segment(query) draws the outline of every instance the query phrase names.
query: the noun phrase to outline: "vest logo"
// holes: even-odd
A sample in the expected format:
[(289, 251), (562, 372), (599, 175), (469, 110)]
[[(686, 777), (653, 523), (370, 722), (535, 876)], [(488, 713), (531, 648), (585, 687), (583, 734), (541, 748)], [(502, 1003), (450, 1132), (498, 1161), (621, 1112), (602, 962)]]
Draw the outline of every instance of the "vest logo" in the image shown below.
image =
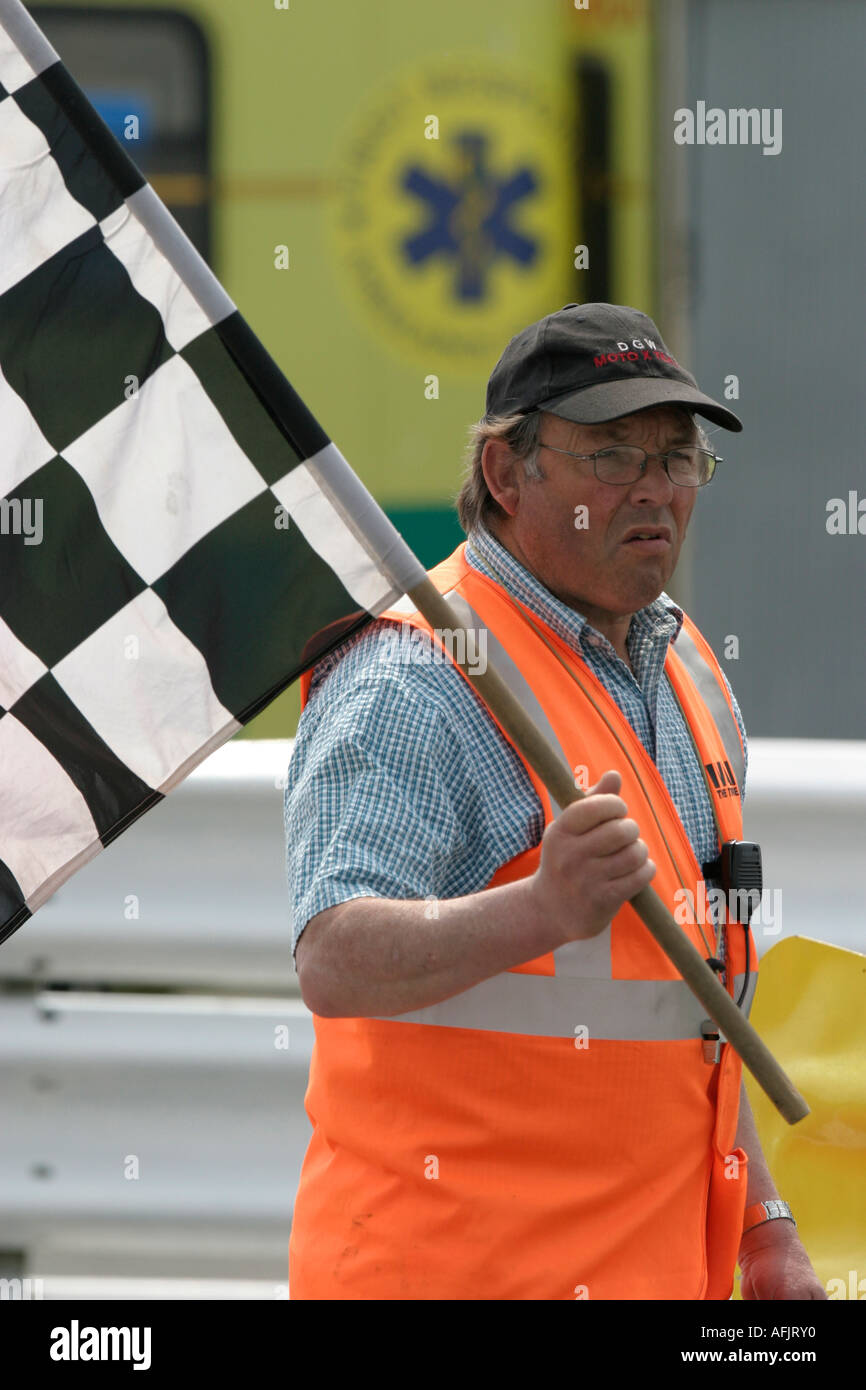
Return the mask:
[(705, 767), (716, 794), (721, 800), (730, 797), (739, 797), (739, 790), (730, 762), (726, 760), (706, 763)]
[(537, 318), (538, 306), (568, 295), (569, 265), (559, 246), (572, 222), (566, 161), (569, 146), (564, 100), (519, 66), (482, 56), (430, 59), (402, 74), (355, 117), (337, 163), (332, 227), (335, 255), (349, 295), (377, 331), (402, 358), (455, 371), (487, 370), (518, 327)]

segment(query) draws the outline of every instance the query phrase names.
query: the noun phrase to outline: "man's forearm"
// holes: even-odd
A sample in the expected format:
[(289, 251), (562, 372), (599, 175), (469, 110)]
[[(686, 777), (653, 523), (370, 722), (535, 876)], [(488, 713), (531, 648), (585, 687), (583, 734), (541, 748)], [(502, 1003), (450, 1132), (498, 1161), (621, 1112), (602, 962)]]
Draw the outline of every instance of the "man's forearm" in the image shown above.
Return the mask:
[(326, 910), (310, 920), (300, 938), (296, 955), (303, 996), (312, 1011), (326, 1017), (389, 1017), (434, 1004), (463, 991), (492, 976), (555, 949), (564, 939), (549, 922), (540, 921), (529, 879), (524, 879), (460, 898), (435, 901), (358, 898)]
[(744, 1082), (741, 1086), (741, 1094), (736, 1145), (745, 1151), (749, 1159), (747, 1194), (746, 1203), (747, 1207), (759, 1202), (778, 1198), (779, 1196), (764, 1156), (757, 1133), (753, 1115)]
[[(736, 1144), (745, 1151), (749, 1159), (746, 1207), (780, 1197), (763, 1153), (757, 1133), (753, 1115), (744, 1083), (742, 1087)], [(770, 1238), (786, 1239), (796, 1235), (796, 1229), (792, 1222), (781, 1219), (754, 1227), (741, 1240), (740, 1251), (744, 1253), (757, 1244), (764, 1243)]]

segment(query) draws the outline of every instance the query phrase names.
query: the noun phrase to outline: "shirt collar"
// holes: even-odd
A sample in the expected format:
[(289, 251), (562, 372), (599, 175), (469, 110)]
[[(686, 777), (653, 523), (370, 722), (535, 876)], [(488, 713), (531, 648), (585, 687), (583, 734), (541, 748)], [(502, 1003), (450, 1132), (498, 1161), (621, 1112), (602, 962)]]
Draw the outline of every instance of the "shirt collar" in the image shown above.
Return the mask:
[[(595, 631), (582, 615), (555, 596), (501, 544), (485, 526), (479, 523), (469, 533), (466, 546), (466, 559), (476, 569), (498, 582), (499, 574), (504, 578), (509, 593), (532, 610), (576, 651), (588, 639), (595, 647), (608, 640)], [(639, 634), (646, 638), (675, 642), (682, 627), (684, 613), (664, 591), (657, 599), (633, 615), (627, 641)]]

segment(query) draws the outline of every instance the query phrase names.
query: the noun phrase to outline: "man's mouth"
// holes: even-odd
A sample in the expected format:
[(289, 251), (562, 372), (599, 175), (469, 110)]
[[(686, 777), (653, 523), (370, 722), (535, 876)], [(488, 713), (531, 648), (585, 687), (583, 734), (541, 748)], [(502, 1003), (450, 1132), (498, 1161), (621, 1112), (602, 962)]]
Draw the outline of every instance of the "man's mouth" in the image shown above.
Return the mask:
[(628, 533), (623, 539), (623, 544), (639, 552), (649, 554), (662, 553), (671, 548), (671, 533), (668, 527), (646, 527), (640, 529), (636, 528)]

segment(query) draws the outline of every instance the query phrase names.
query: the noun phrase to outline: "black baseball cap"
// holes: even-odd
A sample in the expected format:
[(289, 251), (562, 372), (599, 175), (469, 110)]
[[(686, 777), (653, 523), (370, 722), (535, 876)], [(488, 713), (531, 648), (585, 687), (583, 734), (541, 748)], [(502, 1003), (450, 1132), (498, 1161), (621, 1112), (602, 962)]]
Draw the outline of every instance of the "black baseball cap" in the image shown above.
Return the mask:
[(653, 320), (634, 308), (603, 303), (570, 304), (527, 327), (511, 339), (492, 372), (487, 387), (486, 416), (523, 413), (533, 409), (547, 410), (577, 424), (601, 423), (654, 405), (681, 404), (730, 431), (742, 431), (743, 424), (735, 414), (699, 390), (696, 380), (670, 355)]

